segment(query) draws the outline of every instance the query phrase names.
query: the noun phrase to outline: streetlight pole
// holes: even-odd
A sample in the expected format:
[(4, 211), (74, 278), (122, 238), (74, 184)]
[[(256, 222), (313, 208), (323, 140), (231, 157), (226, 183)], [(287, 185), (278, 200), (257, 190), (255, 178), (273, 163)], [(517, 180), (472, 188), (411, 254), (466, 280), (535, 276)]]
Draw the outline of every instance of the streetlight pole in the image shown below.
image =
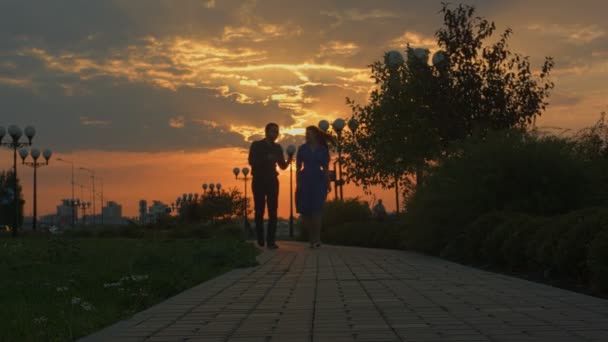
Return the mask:
[(95, 224), (96, 207), (95, 203), (96, 203), (95, 199), (96, 195), (95, 190), (95, 171), (91, 169), (80, 167), (80, 169), (88, 172), (91, 174), (92, 188), (92, 224)]
[[(10, 142), (2, 142), (3, 137), (6, 135), (6, 130), (0, 125), (0, 145), (13, 149), (13, 180), (14, 202), (15, 208), (14, 219), (14, 223), (12, 231), (12, 236), (16, 238), (17, 234), (19, 221), (19, 207), (20, 197), (18, 192), (17, 177), (17, 149), (23, 147), (32, 145), (32, 140), (35, 135), (35, 129), (31, 126), (26, 126), (23, 132), (17, 125), (12, 125), (8, 127), (8, 132), (12, 139)], [(19, 141), (24, 132), (29, 142), (21, 142)]]
[(33, 215), (32, 230), (36, 230), (37, 218), (37, 170), (39, 167), (48, 166), (49, 160), (52, 154), (51, 150), (44, 150), (43, 155), (45, 159), (45, 164), (41, 164), (37, 161), (40, 155), (40, 151), (34, 148), (29, 152), (34, 162), (27, 162), (25, 161), (28, 155), (27, 149), (21, 149), (19, 152), (20, 156), (22, 159), (22, 164), (34, 169), (34, 176), (33, 199)]
[(57, 158), (56, 160), (64, 162), (71, 164), (71, 192), (72, 192), (71, 196), (71, 200), (70, 202), (72, 215), (71, 216), (71, 223), (72, 229), (75, 228), (75, 220), (76, 212), (75, 214), (76, 208), (75, 202), (74, 185), (75, 185), (74, 180), (74, 162), (60, 158)]
[(296, 149), (295, 145), (289, 145), (287, 148), (287, 153), (290, 160), (291, 160), (290, 165), (290, 208), (289, 229), (289, 233), (290, 237), (294, 237), (293, 223), (294, 219), (293, 212), (293, 165), (294, 161), (293, 160), (293, 156), (296, 150)]
[(101, 209), (101, 224), (103, 227), (104, 223), (104, 214), (103, 210), (104, 206), (103, 187), (103, 178), (98, 177), (100, 181), (101, 189), (100, 193)]
[(83, 211), (83, 219), (82, 217), (83, 223), (83, 228), (86, 224), (86, 210), (91, 207), (91, 202), (80, 201), (80, 207)]
[[(339, 185), (340, 200), (343, 200), (343, 189), (344, 181), (342, 178), (342, 134), (346, 124), (345, 120), (338, 118), (331, 125), (337, 136), (337, 145), (338, 159), (334, 164), (334, 173), (336, 170), (336, 163), (337, 161), (338, 166), (335, 183), (336, 187), (335, 189), (337, 198), (337, 188)], [(358, 122), (353, 118), (348, 121), (348, 127), (353, 135), (358, 127)], [(328, 121), (322, 119), (317, 126), (326, 133), (329, 129), (330, 125)]]
[(246, 166), (241, 169), (237, 168), (236, 166), (233, 170), (234, 176), (235, 174), (235, 179), (239, 180), (238, 176), (240, 172), (242, 172), (244, 177), (240, 178), (244, 180), (244, 201), (245, 199), (244, 208), (244, 226), (247, 231), (251, 234), (250, 225), (248, 219), (248, 206), (247, 189), (247, 185), (248, 175), (250, 170)]

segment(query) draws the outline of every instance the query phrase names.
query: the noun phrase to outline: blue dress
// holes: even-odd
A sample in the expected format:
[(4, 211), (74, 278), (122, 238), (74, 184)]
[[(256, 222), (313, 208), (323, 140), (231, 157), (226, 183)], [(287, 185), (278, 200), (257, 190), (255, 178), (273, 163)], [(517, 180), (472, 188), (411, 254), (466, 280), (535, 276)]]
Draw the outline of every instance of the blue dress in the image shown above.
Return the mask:
[(329, 160), (329, 152), (326, 146), (319, 146), (313, 151), (309, 144), (303, 144), (298, 148), (296, 160), (296, 168), (299, 181), (296, 192), (296, 208), (299, 213), (303, 215), (321, 214), (327, 194), (327, 182), (325, 172), (328, 168)]

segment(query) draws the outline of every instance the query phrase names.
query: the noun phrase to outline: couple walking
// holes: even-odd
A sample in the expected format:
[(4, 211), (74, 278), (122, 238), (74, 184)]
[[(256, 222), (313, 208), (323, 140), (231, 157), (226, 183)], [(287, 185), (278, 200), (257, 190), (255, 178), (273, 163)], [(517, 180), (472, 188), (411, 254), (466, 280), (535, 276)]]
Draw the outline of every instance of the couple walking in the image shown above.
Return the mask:
[[(320, 237), (322, 210), (327, 194), (330, 190), (329, 165), (329, 148), (328, 143), (333, 142), (333, 138), (315, 126), (308, 126), (306, 130), (305, 143), (298, 148), (296, 155), (296, 211), (302, 215), (303, 226), (309, 233), (311, 247), (321, 247)], [(253, 142), (250, 148), (248, 161), (252, 169), (252, 185), (254, 200), (255, 224), (258, 244), (262, 246), (266, 245), (270, 250), (278, 248), (275, 239), (277, 220), (278, 197), (279, 187), (277, 166), (285, 170), (293, 160), (293, 156), (289, 155), (285, 161), (282, 147), (275, 142), (279, 134), (279, 126), (275, 123), (268, 123), (265, 128), (265, 139)], [(264, 215), (265, 207), (268, 207), (268, 228), (264, 237)]]

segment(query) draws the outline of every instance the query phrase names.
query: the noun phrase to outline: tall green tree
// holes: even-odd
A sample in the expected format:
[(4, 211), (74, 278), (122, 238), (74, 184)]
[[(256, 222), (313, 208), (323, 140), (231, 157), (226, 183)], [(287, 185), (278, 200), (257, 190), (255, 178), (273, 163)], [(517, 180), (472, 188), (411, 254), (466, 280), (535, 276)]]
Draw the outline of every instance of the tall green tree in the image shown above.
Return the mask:
[[(14, 173), (11, 171), (2, 171), (0, 174), (0, 229), (7, 225), (14, 229), (15, 202), (14, 201)], [(23, 209), (25, 201), (23, 200), (22, 189), (18, 178), (17, 180), (18, 206), (18, 227), (22, 226), (23, 220)]]
[(433, 56), (433, 64), (429, 65), (429, 50), (406, 47), (406, 60), (398, 51), (391, 51), (385, 54), (384, 59), (370, 65), (372, 77), (377, 85), (370, 94), (368, 104), (360, 105), (347, 98), (352, 110), (352, 117), (361, 123), (357, 133), (346, 137), (344, 147), (346, 153), (347, 179), (365, 187), (372, 185), (392, 186), (398, 183), (408, 185), (409, 177), (403, 177), (407, 173), (416, 174), (416, 183), (419, 188), (423, 183), (424, 168), (430, 163), (444, 157), (454, 141), (460, 141), (477, 134), (484, 135), (491, 130), (499, 130), (514, 127), (525, 127), (533, 123), (535, 118), (542, 113), (547, 104), (546, 100), (554, 84), (547, 79), (554, 63), (548, 56), (537, 74), (532, 73), (529, 58), (509, 51), (507, 42), (513, 31), (506, 29), (493, 44), (485, 44), (495, 31), (495, 24), (481, 17), (475, 16), (475, 7), (462, 5), (452, 8), (447, 4), (443, 4), (444, 25), (436, 32), (437, 44), (441, 50)]

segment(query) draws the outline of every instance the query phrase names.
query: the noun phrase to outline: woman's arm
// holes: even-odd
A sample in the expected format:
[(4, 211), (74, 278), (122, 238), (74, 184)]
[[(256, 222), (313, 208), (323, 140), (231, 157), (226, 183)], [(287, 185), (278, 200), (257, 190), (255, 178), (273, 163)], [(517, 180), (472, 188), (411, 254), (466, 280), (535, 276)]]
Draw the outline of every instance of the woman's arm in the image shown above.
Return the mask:
[(327, 190), (329, 193), (331, 190), (331, 182), (330, 177), (329, 164), (330, 158), (328, 149), (325, 149), (324, 157), (321, 166), (324, 172)]

